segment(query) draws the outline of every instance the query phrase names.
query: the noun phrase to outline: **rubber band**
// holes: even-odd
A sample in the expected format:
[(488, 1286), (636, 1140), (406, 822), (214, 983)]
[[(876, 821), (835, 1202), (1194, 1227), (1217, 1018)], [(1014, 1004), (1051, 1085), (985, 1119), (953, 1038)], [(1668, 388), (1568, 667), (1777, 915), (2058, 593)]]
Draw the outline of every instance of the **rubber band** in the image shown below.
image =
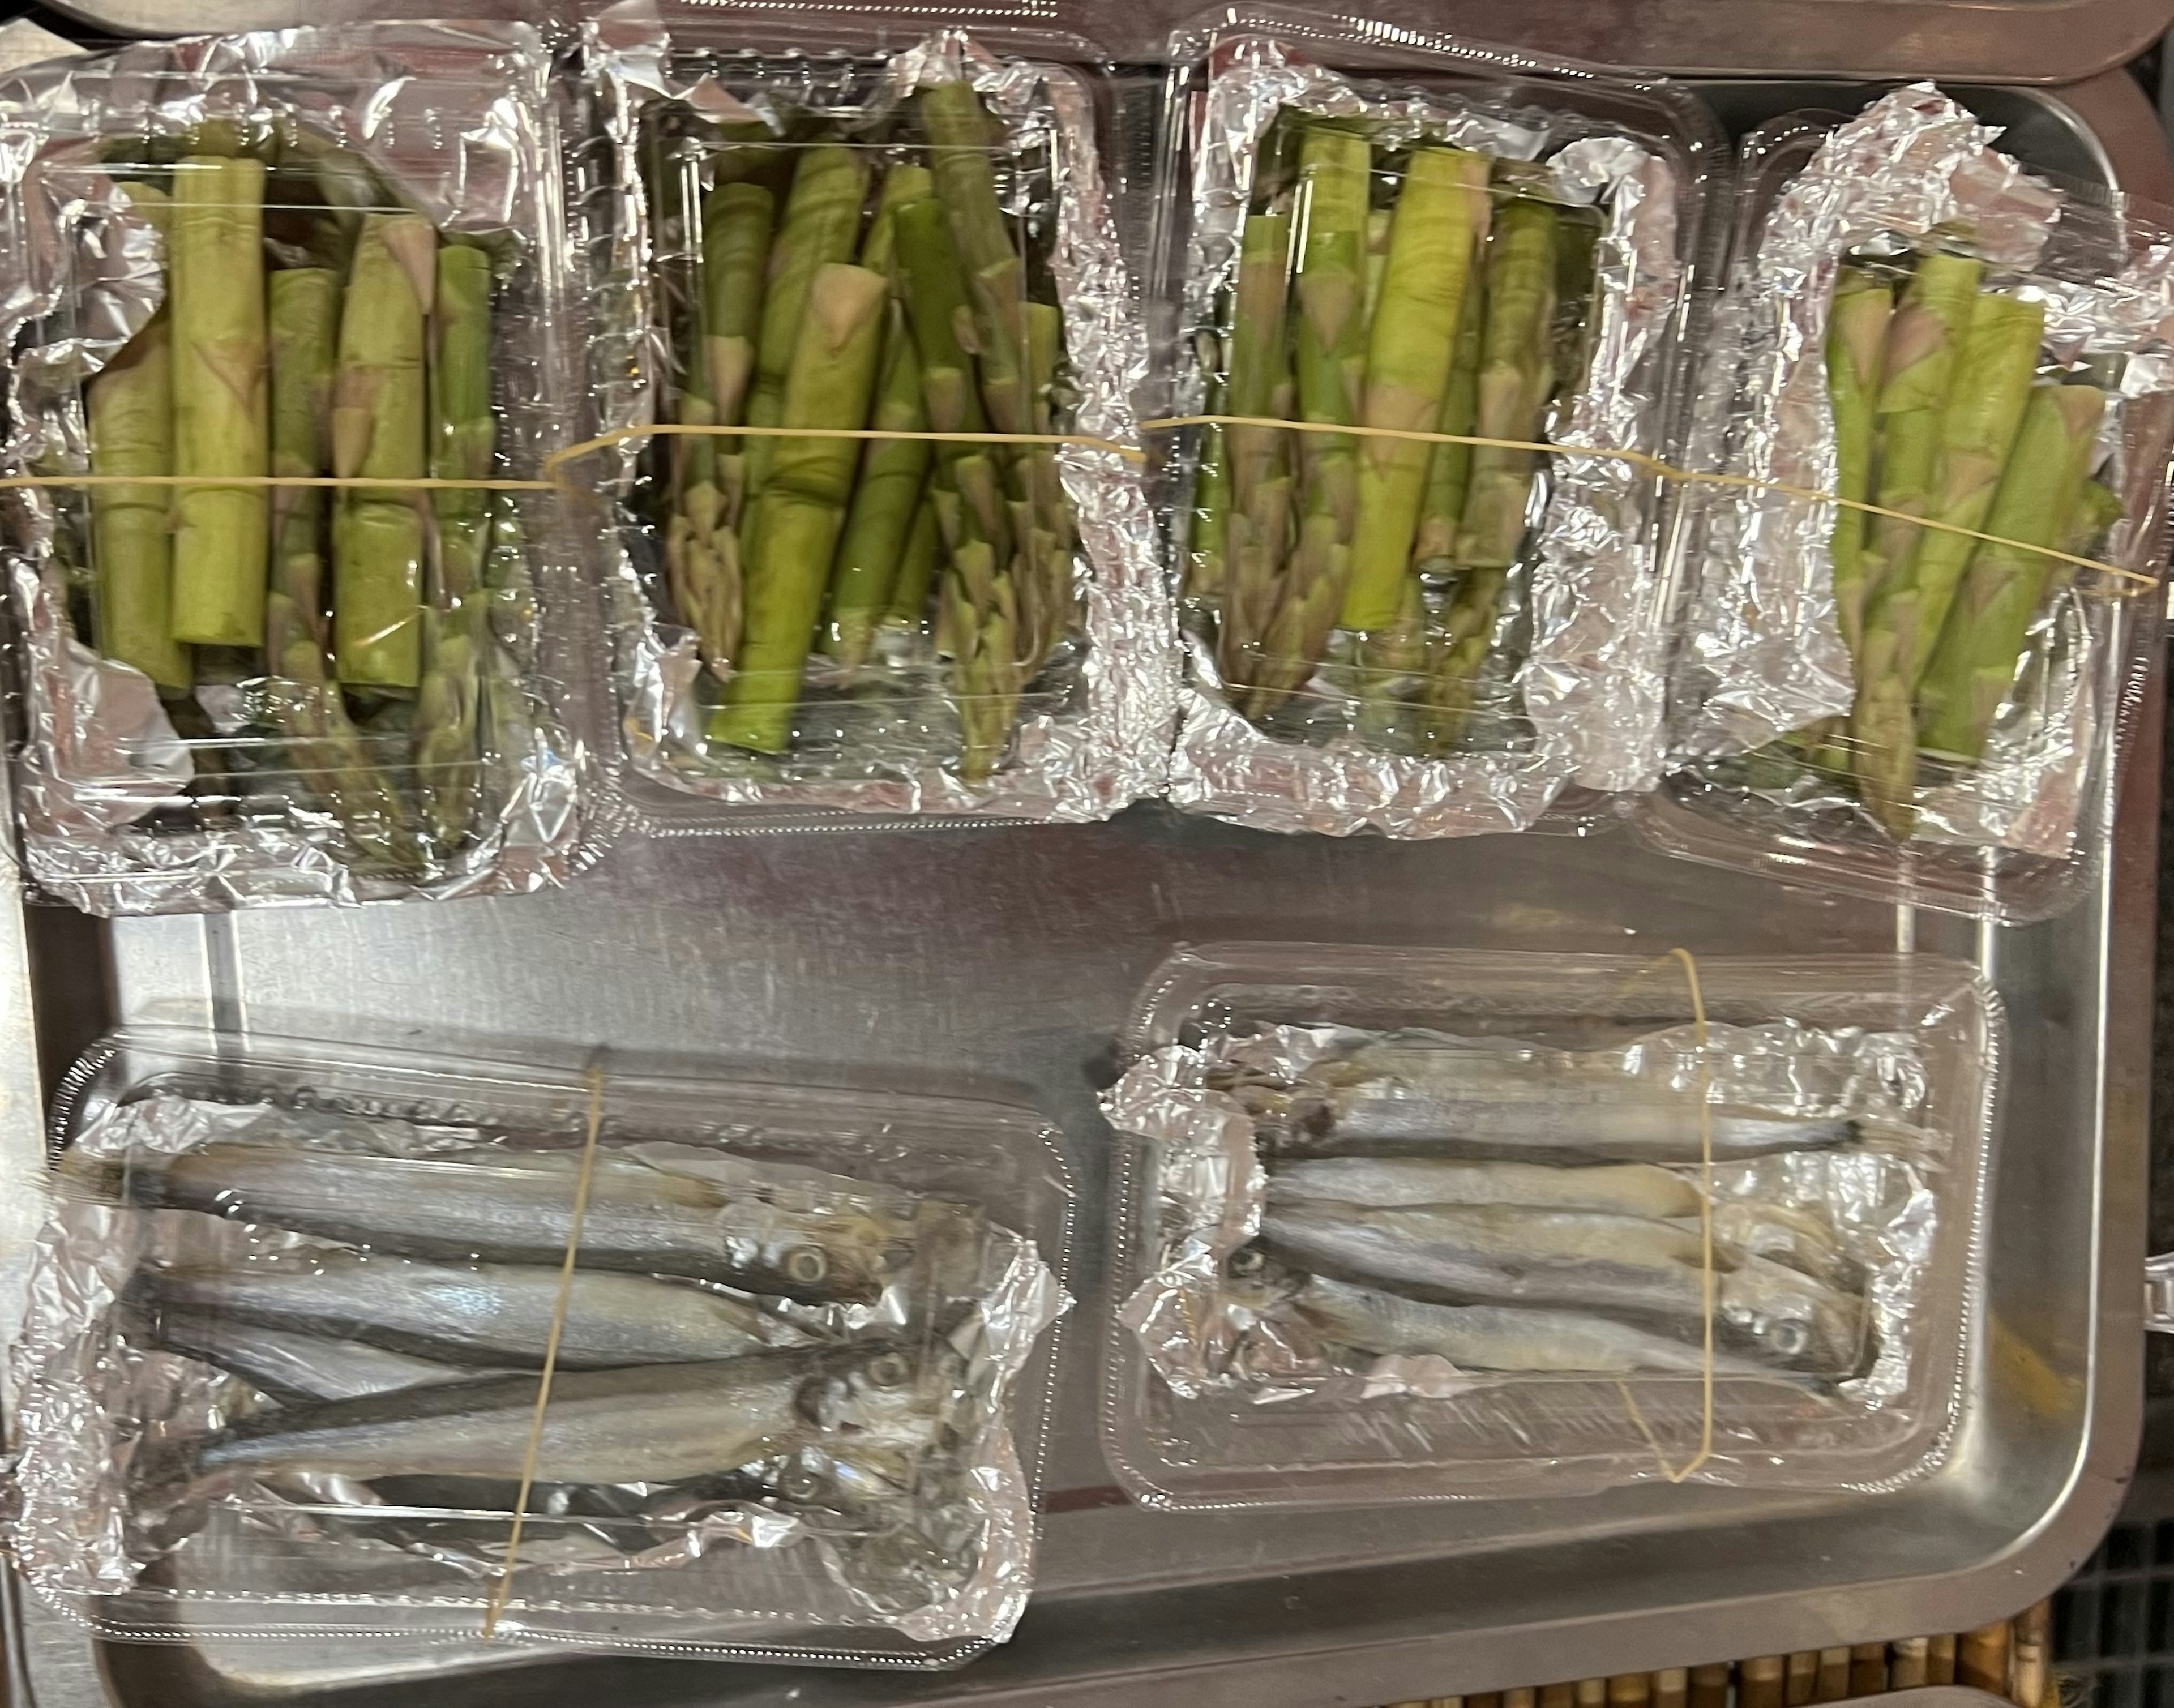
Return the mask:
[(1689, 990), (1698, 1057), (1698, 1095), (1701, 1176), (1701, 1203), (1702, 1311), (1701, 1405), (1701, 1442), (1697, 1451), (1681, 1468), (1673, 1468), (1626, 1381), (1619, 1378), (1616, 1383), (1632, 1421), (1636, 1424), (1667, 1482), (1680, 1484), (1712, 1458), (1714, 1434), (1717, 1288), (1712, 1202), (1715, 1187), (1712, 1131), (1711, 1062), (1706, 1013), (1695, 958), (1688, 949), (1678, 946), (1652, 965), (1673, 959), (1681, 966)]
[(893, 440), (998, 445), (1078, 446), (1107, 452), (1136, 463), (1146, 461), (1144, 450), (1096, 435), (1082, 434), (944, 431), (882, 428), (836, 429), (716, 424), (656, 424), (619, 429), (551, 454), (542, 466), (549, 471), (617, 444), (660, 435)]
[(1434, 445), (1457, 445), (1594, 458), (1625, 463), (1668, 483), (1770, 492), (1807, 501), (1832, 503), (1849, 510), (1982, 543), (2005, 546), (2080, 568), (2096, 570), (2139, 586), (2139, 592), (2157, 587), (2157, 576), (2047, 546), (2036, 544), (1788, 483), (1731, 473), (1686, 470), (1647, 452), (1416, 430), (1209, 413), (1156, 419), (1142, 423), (1142, 432), (1169, 432), (1192, 426), (1242, 427), (1381, 439)]
[(557, 1294), (546, 1338), (538, 1392), (525, 1450), (504, 1559), (487, 1604), (480, 1635), (483, 1640), (491, 1640), (511, 1595), (518, 1550), (523, 1535), (527, 1504), (533, 1486), (544, 1423), (576, 1269), (577, 1255), (592, 1185), (600, 1132), (603, 1078), (601, 1065), (592, 1065), (584, 1075), (589, 1095), (586, 1132), (576, 1176)]

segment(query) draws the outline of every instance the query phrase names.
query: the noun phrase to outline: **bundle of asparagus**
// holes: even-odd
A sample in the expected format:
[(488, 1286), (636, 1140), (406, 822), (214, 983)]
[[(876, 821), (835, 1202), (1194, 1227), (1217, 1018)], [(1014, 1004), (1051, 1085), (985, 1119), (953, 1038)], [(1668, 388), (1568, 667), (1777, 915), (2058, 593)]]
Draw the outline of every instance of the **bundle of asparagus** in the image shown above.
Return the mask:
[(712, 754), (784, 755), (799, 742), (795, 713), (811, 693), (835, 704), (917, 682), (934, 663), (956, 712), (955, 770), (965, 781), (986, 779), (1003, 759), (1025, 695), (1074, 624), (1074, 522), (1052, 446), (979, 439), (821, 437), (824, 433), (1046, 435), (1063, 426), (1063, 322), (1046, 282), (998, 190), (999, 130), (969, 82), (932, 84), (870, 132), (797, 114), (780, 135), (760, 126), (717, 127), (683, 111), (652, 127), (646, 167), (663, 250), (681, 258), (661, 274), (676, 349), (671, 416), (684, 426), (790, 428), (792, 435), (675, 435), (656, 455), (667, 592), (706, 666), (704, 722)]
[[(92, 471), (99, 474), (314, 478), (331, 474), (385, 484), (334, 489), (205, 484), (98, 486), (89, 499), (95, 584), (90, 627), (101, 653), (148, 675), (185, 726), (202, 721), (189, 704), (200, 685), (240, 686), (245, 726), (203, 754), (239, 774), (197, 779), (198, 792), (231, 791), (244, 813), (317, 803), (339, 824), (354, 868), (410, 881), (440, 866), (474, 835), (480, 786), (478, 707), (491, 637), (485, 565), (493, 500), (483, 489), (408, 489), (407, 480), (488, 478), (496, 462), (490, 361), (493, 258), (483, 247), (445, 237), (354, 155), (289, 127), (246, 138), (235, 127), (205, 125), (179, 153), (145, 145), (110, 168), (164, 240), (165, 303), (84, 390)], [(241, 773), (252, 735), (269, 754)]]
[(1235, 424), (1213, 433), (1203, 450), (1188, 556), (1188, 599), (1214, 629), (1217, 668), (1230, 704), (1257, 724), (1276, 718), (1330, 658), (1336, 630), (1350, 635), (1338, 673), (1368, 740), (1430, 755), (1453, 753), (1471, 738), (1475, 695), (1496, 637), (1506, 590), (1524, 553), (1539, 457), (1514, 444), (1541, 438), (1553, 399), (1582, 376), (1598, 219), (1544, 198), (1533, 172), (1435, 142), (1377, 145), (1362, 122), (1284, 113), (1266, 142), (1218, 343), (1228, 355), (1212, 391), (1221, 415), (1512, 441), (1478, 446)]
[[(1856, 701), (1846, 734), (1823, 732), (1825, 763), (1847, 771), (1865, 808), (1897, 839), (1913, 834), (1921, 766), (1948, 770), (1976, 764), (2023, 660), (2031, 620), (2046, 597), (2069, 580), (2069, 566), (2033, 548), (2085, 552), (2122, 512), (2114, 494), (2092, 478), (2106, 393), (2043, 355), (2045, 310), (2040, 303), (1986, 284), (1979, 261), (1936, 251), (1906, 271), (1870, 262), (1841, 268), (1830, 316), (1826, 365), (1837, 446), (1837, 495), (1874, 502), (1896, 516), (1841, 509), (1831, 543), (1839, 623), (1855, 669)], [(1912, 525), (1917, 515), (1998, 537), (1992, 541)]]

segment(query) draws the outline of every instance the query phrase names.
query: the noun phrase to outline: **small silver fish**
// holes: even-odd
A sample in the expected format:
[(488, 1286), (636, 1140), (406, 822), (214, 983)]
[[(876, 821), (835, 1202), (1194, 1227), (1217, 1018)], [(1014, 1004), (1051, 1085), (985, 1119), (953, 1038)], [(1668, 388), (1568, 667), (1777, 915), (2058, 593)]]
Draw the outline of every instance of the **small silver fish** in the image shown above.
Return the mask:
[(1325, 1198), (1372, 1207), (1510, 1204), (1603, 1211), (1660, 1219), (1698, 1215), (1701, 1193), (1690, 1181), (1647, 1163), (1573, 1166), (1513, 1161), (1349, 1156), (1273, 1162), (1267, 1188), (1272, 1199)]
[[(1614, 1315), (1679, 1327), (1702, 1322), (1706, 1310), (1703, 1237), (1695, 1229), (1603, 1213), (1492, 1206), (1387, 1209), (1320, 1201), (1266, 1207), (1261, 1241), (1272, 1254), (1297, 1268), (1430, 1302), (1562, 1308)], [(1835, 1374), (1853, 1367), (1862, 1353), (1862, 1305), (1809, 1277), (1716, 1245), (1713, 1314), (1733, 1342), (1780, 1361)]]
[[(1316, 1277), (1295, 1296), (1291, 1306), (1327, 1339), (1355, 1350), (1378, 1355), (1436, 1354), (1465, 1370), (1559, 1373), (1625, 1374), (1643, 1371), (1698, 1375), (1706, 1365), (1701, 1346), (1593, 1315), (1499, 1306), (1453, 1306), (1417, 1301), (1377, 1290)], [(1768, 1368), (1720, 1350), (1713, 1357), (1717, 1376), (1768, 1376)]]
[[(485, 1264), (467, 1267), (330, 1251), (207, 1268), (150, 1268), (138, 1273), (130, 1296), (155, 1318), (176, 1307), (238, 1321), (365, 1343), (398, 1353), (483, 1366), (539, 1368), (560, 1297), (560, 1271), (542, 1266)], [(806, 1340), (802, 1332), (748, 1302), (687, 1284), (607, 1272), (575, 1272), (559, 1343), (558, 1362), (568, 1370), (716, 1359)]]
[[(568, 1245), (577, 1159), (567, 1154), (478, 1150), (462, 1160), (394, 1157), (249, 1140), (211, 1143), (127, 1173), (127, 1195), (138, 1204), (195, 1209), (316, 1235), (398, 1256), (555, 1265)], [(787, 1189), (766, 1192), (757, 1164), (745, 1163), (733, 1187), (612, 1154), (598, 1155), (581, 1228), (578, 1258), (582, 1267), (679, 1275), (808, 1302), (872, 1302), (911, 1260), (915, 1224), (879, 1207), (887, 1195), (841, 1176), (831, 1203), (808, 1186), (812, 1171), (796, 1170)]]
[[(674, 1483), (821, 1447), (861, 1464), (909, 1462), (941, 1444), (956, 1403), (957, 1373), (941, 1343), (927, 1354), (884, 1343), (766, 1351), (733, 1359), (565, 1373), (554, 1381), (533, 1468), (539, 1484)], [(343, 1476), (507, 1478), (520, 1474), (535, 1413), (536, 1379), (523, 1373), (270, 1413), (245, 1419), (146, 1466), (146, 1480), (276, 1469)]]
[(206, 1311), (177, 1308), (158, 1311), (151, 1338), (165, 1349), (217, 1365), (283, 1403), (357, 1398), (409, 1388), (474, 1379), (479, 1370), (438, 1363), (354, 1341), (245, 1323)]

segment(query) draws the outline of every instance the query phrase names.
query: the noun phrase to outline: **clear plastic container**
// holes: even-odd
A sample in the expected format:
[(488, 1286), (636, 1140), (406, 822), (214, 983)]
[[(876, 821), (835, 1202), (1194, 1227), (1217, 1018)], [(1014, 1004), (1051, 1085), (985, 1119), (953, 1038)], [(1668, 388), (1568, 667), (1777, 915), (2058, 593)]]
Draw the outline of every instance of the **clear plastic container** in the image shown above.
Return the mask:
[[(1160, 786), (1176, 675), (1168, 613), (1137, 468), (1132, 396), (1146, 362), (1107, 170), (1116, 120), (1100, 50), (1028, 14), (980, 16), (836, 8), (818, 19), (722, 18), (708, 8), (674, 4), (645, 21), (609, 14), (591, 32), (587, 76), (618, 158), (618, 194), (581, 198), (627, 354), (600, 365), (626, 381), (603, 399), (607, 426), (783, 420), (790, 425), (1081, 435), (1094, 442), (1032, 445), (671, 435), (629, 441), (611, 616), (632, 802), (647, 826), (671, 835), (823, 825), (841, 815), (1099, 819)], [(841, 316), (835, 397), (792, 377), (792, 268), (758, 291), (737, 251), (819, 254)], [(1030, 360), (1014, 386), (973, 325), (1003, 299), (968, 295), (956, 257), (1019, 257)], [(805, 542), (789, 562), (766, 518), (806, 512)], [(826, 235), (815, 209), (826, 196), (844, 204)], [(925, 210), (895, 224), (890, 208), (918, 201)], [(819, 515), (798, 496), (823, 488)]]
[(382, 478), (370, 489), (52, 485), (11, 508), (8, 559), (21, 700), (14, 788), (25, 867), (46, 895), (100, 915), (483, 894), (560, 883), (599, 843), (592, 803), (603, 689), (579, 541), (549, 490), (403, 489), (402, 477), (538, 481), (578, 413), (549, 55), (527, 25), (395, 24), (150, 43), (43, 62), (0, 86), (0, 118), (24, 143), (0, 176), (16, 426), (5, 454), (10, 470), (53, 476), (203, 473)]
[[(1744, 139), (1733, 261), (1696, 394), (1693, 463), (1830, 493), (1845, 476), (1826, 345), (1838, 280), (1847, 284), (1874, 381), (1864, 409), (1876, 424), (1908, 397), (1886, 385), (1887, 359), (1928, 268), (1976, 269), (1977, 302), (2004, 300), (2045, 316), (2030, 389), (1994, 431), (1998, 479), (1914, 498), (1906, 462), (1879, 452), (1848, 477), (1866, 500), (2044, 545), (2132, 572), (2120, 576), (1866, 515), (1855, 527), (1836, 505), (1792, 492), (1709, 489), (1683, 512), (1668, 776), (1632, 813), (1640, 837), (1665, 852), (1873, 898), (2004, 922), (2042, 920), (2072, 905), (2106, 848), (2123, 759), (2156, 646), (2165, 481), (2174, 431), (2163, 316), (2174, 305), (2162, 258), (2169, 215), (2103, 189), (2023, 170), (1964, 108), (1928, 84), (1886, 95), (1855, 117), (1809, 111), (1772, 120)], [(2066, 433), (2085, 458), (2060, 519), (2029, 484), (2041, 450)], [(1904, 612), (1895, 588), (1935, 607), (1952, 585), (1944, 621)], [(1956, 397), (1968, 351), (1956, 349), (1947, 392)], [(1906, 695), (1885, 690), (1905, 668), (1914, 679)], [(2056, 399), (2087, 406), (2064, 424)]]
[[(14, 1366), (22, 1421), (15, 1554), (41, 1596), (105, 1635), (140, 1640), (381, 1633), (473, 1640), (496, 1599), (546, 1337), (558, 1321), (557, 1363), (513, 1575), (494, 1629), (501, 1640), (808, 1663), (939, 1668), (1008, 1636), (1030, 1583), (1034, 1513), (1073, 1203), (1049, 1123), (1030, 1111), (982, 1101), (657, 1074), (603, 1059), (600, 1089), (581, 1071), (320, 1043), (143, 1028), (113, 1034), (75, 1065), (54, 1101), (57, 1206), (38, 1245), (29, 1320)], [(598, 1145), (566, 1308), (555, 1311), (562, 1252), (593, 1096)]]
[[(1105, 1451), (1136, 1500), (1175, 1509), (1573, 1494), (1630, 1482), (1685, 1478), (1773, 1488), (1882, 1489), (1936, 1468), (1960, 1428), (1960, 1375), (1976, 1333), (1986, 1170), (2004, 1035), (1997, 997), (1964, 965), (1926, 957), (1708, 959), (1695, 964), (1709, 1033), (1698, 1049), (1690, 990), (1679, 960), (1278, 944), (1223, 944), (1176, 951), (1144, 988), (1125, 1039), (1133, 1059), (1104, 1103), (1122, 1141), (1103, 1402)], [(1705, 1256), (1698, 1094), (1712, 1103), (1712, 1257)], [(1714, 1326), (1711, 1453), (1702, 1457), (1706, 1310)], [(1409, 1267), (1415, 1243), (1452, 1267)]]
[(1562, 447), (1553, 455), (1209, 424), (1156, 435), (1154, 495), (1165, 514), (1190, 665), (1171, 782), (1177, 805), (1265, 829), (1423, 837), (1529, 829), (1558, 802), (1580, 819), (1599, 814), (1603, 793), (1647, 786), (1658, 768), (1665, 599), (1658, 543), (1668, 491), (1634, 462), (1573, 454), (1577, 448), (1671, 455), (1695, 301), (1724, 238), (1716, 187), (1725, 144), (1706, 106), (1673, 84), (1383, 24), (1247, 5), (1176, 35), (1160, 137), (1151, 265), (1158, 363), (1153, 418), (1260, 417), (1466, 434)]

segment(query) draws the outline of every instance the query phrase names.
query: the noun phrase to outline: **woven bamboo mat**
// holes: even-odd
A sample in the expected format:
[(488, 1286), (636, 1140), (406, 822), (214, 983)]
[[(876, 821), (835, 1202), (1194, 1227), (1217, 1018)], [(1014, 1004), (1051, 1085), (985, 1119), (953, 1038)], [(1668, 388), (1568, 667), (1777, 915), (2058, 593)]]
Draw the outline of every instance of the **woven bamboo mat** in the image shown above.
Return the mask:
[(1928, 1685), (1961, 1684), (2005, 1697), (2021, 1708), (2054, 1708), (2058, 1696), (2050, 1665), (2051, 1603), (2043, 1601), (2015, 1618), (1967, 1632), (1750, 1658), (1737, 1662), (1544, 1685), (1466, 1696), (1446, 1696), (1393, 1705), (1390, 1708), (1795, 1708)]

